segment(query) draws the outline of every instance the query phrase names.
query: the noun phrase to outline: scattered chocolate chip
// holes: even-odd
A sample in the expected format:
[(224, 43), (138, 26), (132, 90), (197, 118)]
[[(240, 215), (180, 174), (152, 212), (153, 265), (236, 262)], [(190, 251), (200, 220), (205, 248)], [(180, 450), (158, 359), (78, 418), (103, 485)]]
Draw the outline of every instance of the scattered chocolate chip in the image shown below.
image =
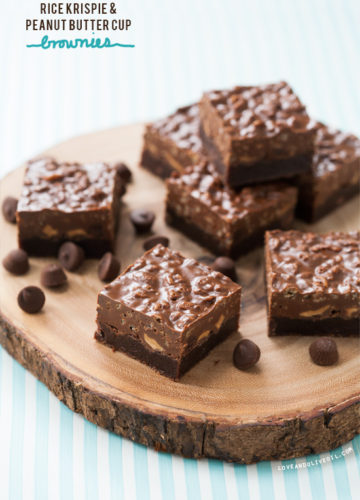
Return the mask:
[(124, 182), (126, 184), (130, 182), (132, 178), (132, 174), (131, 170), (127, 167), (127, 165), (121, 162), (117, 164), (116, 163), (115, 167), (117, 170), (120, 177)]
[(119, 197), (123, 197), (126, 193), (126, 186), (125, 182), (121, 180), (121, 182), (119, 186), (119, 194), (118, 192)]
[(233, 353), (233, 362), (236, 367), (241, 370), (246, 370), (254, 366), (258, 362), (261, 353), (259, 347), (252, 341), (248, 339), (242, 339), (236, 346)]
[(29, 263), (27, 254), (24, 250), (20, 249), (16, 249), (9, 252), (4, 258), (2, 262), (5, 269), (9, 272), (15, 275), (22, 275), (26, 273), (29, 269)]
[(170, 246), (169, 245), (169, 238), (168, 238), (164, 236), (154, 236), (149, 238), (144, 241), (143, 246), (144, 250), (149, 250), (158, 244), (160, 244), (166, 247)]
[(236, 272), (235, 263), (233, 260), (228, 257), (224, 256), (223, 256), (216, 258), (211, 267), (216, 271), (220, 272), (227, 276), (234, 281), (237, 281), (237, 276)]
[(45, 296), (43, 292), (39, 287), (33, 286), (27, 286), (20, 291), (17, 298), (19, 307), (27, 313), (32, 314), (39, 312), (42, 308), (45, 302)]
[(2, 205), (2, 212), (5, 219), (7, 221), (11, 223), (16, 223), (16, 214), (18, 201), (16, 198), (12, 197), (6, 197), (3, 202)]
[(315, 364), (322, 366), (329, 366), (335, 364), (338, 360), (339, 357), (336, 342), (332, 338), (326, 337), (322, 337), (312, 342), (309, 348), (309, 353), (312, 360)]
[(49, 288), (58, 287), (63, 285), (67, 282), (67, 278), (65, 273), (62, 267), (55, 263), (47, 265), (41, 272), (40, 280), (42, 285)]
[(131, 220), (138, 234), (139, 233), (144, 233), (150, 230), (155, 219), (155, 214), (151, 211), (140, 209), (137, 210), (133, 210), (130, 215)]
[(78, 269), (84, 260), (85, 256), (84, 250), (78, 245), (72, 242), (66, 242), (61, 245), (58, 254), (58, 259), (60, 263), (66, 270), (71, 271)]
[(110, 252), (106, 252), (103, 256), (100, 261), (98, 267), (98, 275), (100, 279), (105, 282), (110, 282), (118, 276), (120, 269), (120, 261)]
[(201, 263), (205, 264), (211, 267), (215, 260), (215, 258), (210, 256), (201, 256), (197, 258), (197, 261)]

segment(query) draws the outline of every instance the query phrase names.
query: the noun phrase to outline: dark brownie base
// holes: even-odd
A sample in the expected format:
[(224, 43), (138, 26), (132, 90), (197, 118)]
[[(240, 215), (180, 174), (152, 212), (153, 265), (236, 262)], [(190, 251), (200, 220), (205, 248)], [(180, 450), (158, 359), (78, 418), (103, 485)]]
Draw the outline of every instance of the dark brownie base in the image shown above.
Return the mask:
[(147, 349), (141, 341), (127, 335), (123, 335), (114, 333), (113, 329), (106, 324), (100, 323), (100, 329), (95, 334), (95, 339), (111, 347), (115, 350), (119, 350), (153, 368), (154, 368), (162, 374), (172, 379), (176, 380), (207, 355), (210, 350), (229, 336), (233, 332), (237, 330), (238, 324), (238, 316), (227, 320), (217, 333), (209, 336), (208, 340), (196, 347), (191, 351), (180, 361), (155, 351)]
[(151, 152), (144, 147), (142, 154), (140, 165), (144, 168), (160, 178), (165, 179), (169, 177), (171, 173), (175, 171), (173, 167), (168, 163), (164, 160), (156, 156), (153, 156)]
[(311, 166), (312, 154), (299, 155), (288, 159), (282, 159), (271, 161), (261, 161), (249, 166), (240, 164), (234, 165), (229, 167), (225, 166), (222, 160), (221, 155), (218, 149), (211, 139), (206, 135), (202, 128), (200, 128), (200, 135), (209, 156), (217, 169), (223, 178), (225, 184), (235, 188), (247, 185), (256, 184), (274, 180), (290, 178), (310, 170)]
[(316, 320), (314, 319), (304, 319), (276, 318), (272, 317), (269, 322), (269, 336), (300, 335), (321, 335), (334, 336), (351, 337), (360, 335), (360, 318), (342, 319), (344, 318), (329, 318)]
[[(38, 238), (31, 238), (33, 239), (19, 240), (19, 247), (25, 250), (29, 255), (40, 256), (56, 256), (62, 243), (70, 240), (56, 241)], [(89, 239), (85, 240), (73, 241), (83, 248), (87, 258), (100, 258), (105, 252), (114, 250), (113, 242), (109, 240)]]
[(293, 211), (291, 210), (285, 213), (282, 218), (275, 221), (265, 229), (261, 229), (255, 232), (249, 237), (244, 239), (242, 233), (235, 236), (236, 243), (229, 248), (224, 246), (221, 239), (215, 238), (214, 236), (207, 233), (197, 226), (180, 217), (167, 206), (166, 213), (166, 223), (171, 226), (179, 230), (190, 238), (209, 250), (216, 255), (225, 255), (234, 258), (236, 258), (249, 252), (255, 248), (264, 244), (264, 236), (265, 230), (278, 229), (290, 229), (293, 218)]
[(323, 205), (315, 206), (311, 191), (307, 193), (301, 190), (299, 192), (299, 198), (296, 210), (296, 215), (298, 218), (310, 223), (313, 223), (325, 216), (344, 204), (352, 198), (360, 193), (360, 185), (358, 184), (340, 187), (340, 189), (333, 193), (331, 197)]

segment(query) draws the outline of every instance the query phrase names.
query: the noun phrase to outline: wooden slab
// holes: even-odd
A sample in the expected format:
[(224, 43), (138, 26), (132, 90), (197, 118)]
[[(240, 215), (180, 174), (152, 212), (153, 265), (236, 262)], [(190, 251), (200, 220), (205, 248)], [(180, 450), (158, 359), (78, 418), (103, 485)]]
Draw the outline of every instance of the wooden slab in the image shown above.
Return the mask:
[[(261, 347), (262, 355), (258, 366), (247, 372), (237, 371), (232, 364), (232, 351), (240, 337), (237, 333), (215, 349), (176, 384), (140, 363), (93, 340), (97, 293), (103, 287), (96, 274), (96, 261), (87, 261), (78, 273), (68, 273), (69, 285), (65, 291), (46, 291), (45, 309), (39, 315), (27, 315), (18, 308), (16, 298), (18, 292), (24, 285), (39, 284), (40, 269), (53, 259), (31, 258), (31, 271), (24, 277), (12, 277), (1, 266), (1, 317), (0, 339), (7, 351), (41, 380), (67, 405), (93, 422), (119, 434), (158, 449), (194, 457), (206, 456), (245, 463), (268, 459), (283, 459), (327, 450), (348, 441), (359, 431), (360, 369), (357, 338), (337, 339), (341, 360), (333, 367), (320, 367), (310, 363), (308, 347), (312, 339), (306, 337), (268, 338), (265, 317), (262, 249), (238, 261), (238, 271), (244, 294), (240, 335), (254, 340)], [(195, 258), (207, 253), (202, 248), (163, 224), (163, 182), (137, 167), (141, 146), (142, 125), (134, 125), (74, 138), (46, 152), (62, 160), (124, 160), (132, 167), (135, 178), (126, 195), (118, 241), (118, 254), (124, 267), (142, 254), (142, 238), (135, 236), (128, 218), (129, 208), (146, 207), (158, 213), (154, 229), (156, 233), (170, 235), (171, 247)], [(354, 229), (358, 227), (359, 199), (355, 200), (311, 228), (317, 231)], [(19, 194), (24, 169), (20, 167), (1, 181), (1, 197)], [(16, 227), (1, 220), (1, 258), (16, 245)]]

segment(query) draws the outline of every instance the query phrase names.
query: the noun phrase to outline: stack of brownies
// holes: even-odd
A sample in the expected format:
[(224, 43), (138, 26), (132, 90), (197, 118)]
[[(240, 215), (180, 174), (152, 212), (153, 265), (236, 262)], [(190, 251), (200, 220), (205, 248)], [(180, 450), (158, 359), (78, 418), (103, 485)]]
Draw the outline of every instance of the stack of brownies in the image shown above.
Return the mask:
[(147, 169), (164, 178), (168, 177), (166, 209), (167, 221), (215, 253), (237, 257), (262, 242), (265, 230), (290, 228), (295, 210), (298, 217), (310, 222), (314, 222), (359, 192), (360, 164), (360, 141), (355, 136), (331, 130), (324, 125), (310, 119), (304, 106), (286, 82), (254, 87), (235, 87), (231, 90), (206, 92), (199, 103), (179, 110), (169, 117), (147, 126), (141, 164)]

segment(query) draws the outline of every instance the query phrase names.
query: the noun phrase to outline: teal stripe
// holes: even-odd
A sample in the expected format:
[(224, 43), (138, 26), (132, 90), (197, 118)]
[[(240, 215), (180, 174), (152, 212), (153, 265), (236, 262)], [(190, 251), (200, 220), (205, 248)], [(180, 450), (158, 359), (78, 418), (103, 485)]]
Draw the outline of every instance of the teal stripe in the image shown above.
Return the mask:
[(60, 404), (60, 469), (59, 473), (60, 489), (60, 500), (72, 500), (73, 496), (73, 412), (63, 404)]
[(209, 460), (208, 464), (209, 466), (210, 478), (212, 490), (212, 494), (213, 500), (225, 500), (227, 497), (226, 490), (226, 486), (224, 472), (224, 466), (222, 462), (217, 460)]
[(249, 500), (250, 497), (249, 494), (248, 478), (247, 471), (247, 466), (243, 465), (238, 465), (234, 464), (234, 470), (237, 487), (238, 495), (238, 499), (241, 500)]
[(260, 498), (264, 500), (274, 500), (274, 493), (273, 480), (272, 475), (271, 462), (261, 462), (256, 465), (259, 478), (262, 478), (259, 482)]
[(286, 498), (293, 500), (300, 500), (299, 484), (297, 470), (295, 467), (297, 462), (293, 459), (291, 460), (282, 461), (282, 463), (286, 468), (283, 475), (284, 477), (284, 482), (286, 494)]
[[(307, 468), (312, 495), (313, 499), (325, 498), (326, 496), (323, 477), (322, 468), (320, 464), (316, 465), (311, 465)], [(311, 463), (312, 462), (316, 463), (315, 461), (320, 459), (320, 455), (311, 455), (306, 457), (306, 461)]]
[(360, 435), (358, 435), (353, 439), (352, 444), (353, 448), (356, 459), (359, 475), (360, 475)]
[(346, 464), (344, 456), (342, 454), (342, 447), (340, 447), (330, 452), (333, 459), (332, 464), (338, 498), (341, 498), (341, 500), (352, 500), (351, 495), (348, 476), (346, 468)]
[(10, 453), (9, 488), (9, 498), (15, 500), (22, 498), (23, 493), (22, 489), (23, 459), (24, 431), (25, 397), (25, 369), (13, 359), (12, 361), (12, 378), (13, 382), (12, 389), (13, 394), (12, 403), (12, 421), (11, 430)]
[(198, 470), (197, 461), (193, 459), (184, 459), (184, 465), (186, 485), (187, 495), (187, 500), (201, 500), (201, 492), (200, 487)]
[(147, 450), (145, 446), (139, 444), (133, 443), (134, 451), (134, 466), (135, 474), (136, 492), (136, 496), (138, 500), (148, 500), (150, 497), (150, 490), (148, 473)]
[(97, 459), (97, 426), (85, 420), (84, 421), (84, 472), (85, 490), (86, 500), (98, 500), (98, 482)]
[(123, 473), (122, 450), (122, 438), (112, 433), (109, 433), (109, 458), (110, 480), (111, 496), (112, 500), (118, 500), (124, 498), (124, 482)]
[(165, 453), (159, 453), (158, 456), (160, 474), (160, 478), (162, 494), (162, 498), (165, 500), (171, 500), (175, 499), (175, 492), (173, 472), (172, 461), (172, 455)]
[(41, 382), (37, 381), (36, 384), (36, 440), (35, 463), (35, 496), (36, 500), (48, 500), (48, 442), (49, 420), (49, 391)]

